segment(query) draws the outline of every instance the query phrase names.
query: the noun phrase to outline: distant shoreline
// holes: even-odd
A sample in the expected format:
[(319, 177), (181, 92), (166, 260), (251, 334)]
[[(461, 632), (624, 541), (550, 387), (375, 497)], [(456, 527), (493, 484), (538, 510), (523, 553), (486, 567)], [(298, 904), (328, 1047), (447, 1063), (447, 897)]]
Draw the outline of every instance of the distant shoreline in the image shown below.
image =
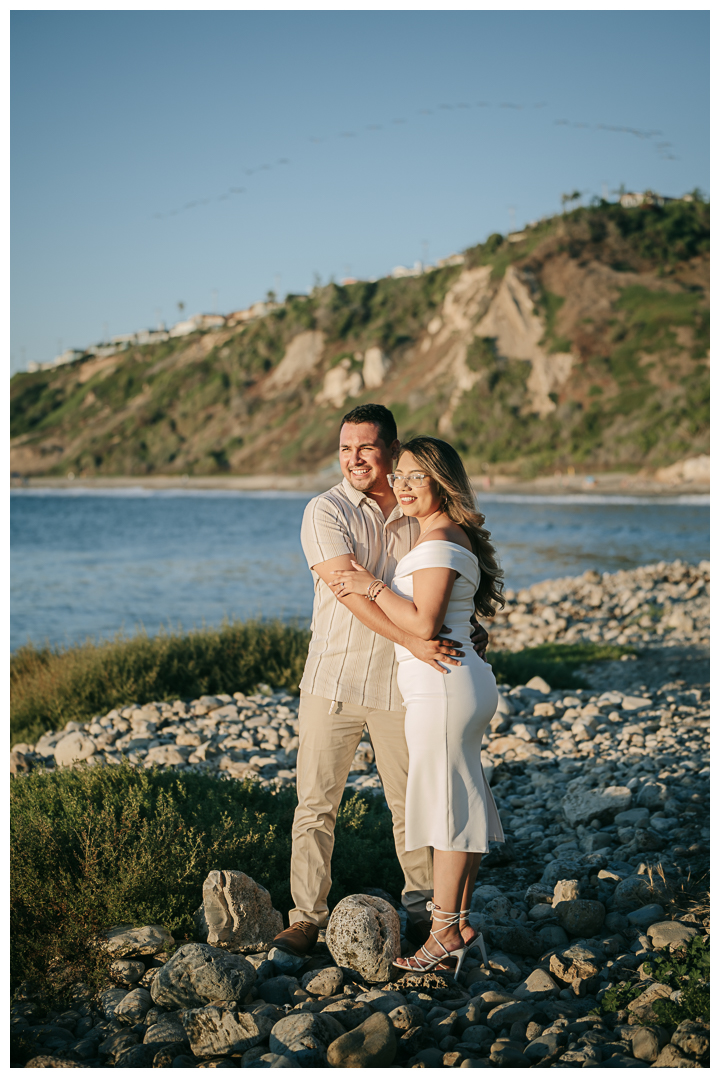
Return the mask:
[[(318, 492), (325, 490), (339, 481), (341, 475), (335, 469), (293, 476), (263, 475), (241, 476), (149, 476), (63, 477), (51, 476), (11, 477), (11, 488), (78, 489), (106, 489), (141, 488), (149, 490), (179, 489), (194, 490)], [(537, 478), (523, 481), (513, 477), (470, 477), (478, 496), (484, 493), (515, 495), (604, 495), (651, 496), (705, 495), (710, 493), (708, 483), (664, 483), (652, 478), (630, 473), (615, 472), (593, 474), (590, 478), (580, 474)]]

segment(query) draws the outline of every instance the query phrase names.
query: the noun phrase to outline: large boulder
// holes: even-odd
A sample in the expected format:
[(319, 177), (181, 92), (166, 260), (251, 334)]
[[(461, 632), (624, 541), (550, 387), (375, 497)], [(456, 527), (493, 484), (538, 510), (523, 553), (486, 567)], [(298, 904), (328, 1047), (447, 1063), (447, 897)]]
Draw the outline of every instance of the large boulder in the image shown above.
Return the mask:
[(710, 1049), (710, 1038), (709, 1025), (688, 1020), (681, 1022), (671, 1039), (671, 1043), (687, 1055), (704, 1062), (708, 1060)]
[(389, 1067), (394, 1060), (396, 1053), (396, 1040), (393, 1024), (386, 1014), (379, 1012), (374, 1014), (356, 1028), (343, 1034), (328, 1046), (327, 1059), (330, 1067), (343, 1068), (370, 1068)]
[(605, 822), (611, 821), (617, 813), (627, 810), (632, 801), (632, 792), (625, 786), (611, 786), (603, 789), (578, 789), (565, 795), (561, 803), (562, 809), (566, 819), (571, 826), (586, 825), (595, 818)]
[(669, 797), (669, 792), (666, 784), (659, 781), (649, 781), (639, 790), (637, 798), (637, 805), (642, 808), (653, 809), (660, 809)]
[(599, 950), (583, 945), (577, 944), (551, 956), (549, 962), (550, 970), (553, 975), (564, 983), (571, 983), (576, 979), (586, 980), (592, 978), (600, 972), (605, 963), (605, 955)]
[(356, 971), (369, 983), (384, 983), (397, 975), (399, 970), (392, 967), (392, 962), (401, 955), (399, 917), (393, 906), (381, 898), (363, 894), (356, 894), (343, 898), (333, 911), (326, 932), (326, 944), (338, 966), (351, 968)]
[(307, 972), (301, 977), (301, 987), (309, 993), (319, 997), (329, 997), (338, 993), (342, 988), (344, 977), (342, 970), (337, 967), (328, 967)]
[(268, 1003), (278, 1006), (283, 1006), (292, 1002), (294, 993), (300, 985), (296, 977), (285, 975), (279, 975), (257, 984), (256, 990), (260, 997)]
[(174, 944), (174, 938), (166, 929), (159, 925), (148, 925), (135, 927), (131, 924), (119, 924), (99, 934), (99, 942), (114, 958), (119, 959), (127, 956), (138, 957), (155, 957), (163, 953)]
[(107, 1020), (114, 1018), (116, 1009), (128, 994), (128, 990), (112, 987), (100, 993), (99, 997), (101, 1011)]
[(265, 1016), (248, 1013), (236, 1008), (217, 1006), (206, 1006), (205, 1008), (185, 1010), (181, 1015), (184, 1029), (190, 1042), (192, 1053), (197, 1057), (201, 1058), (219, 1055), (232, 1055), (241, 1054), (266, 1040), (273, 1027), (273, 1020)]
[(631, 1015), (631, 1023), (648, 1023), (653, 1024), (657, 1023), (657, 1014), (654, 1008), (654, 1003), (664, 998), (669, 998), (673, 991), (671, 985), (659, 983), (651, 983), (648, 987), (640, 996), (629, 1003), (628, 1010)]
[(180, 948), (159, 971), (152, 984), (151, 990), (153, 1002), (167, 1009), (190, 1008), (200, 1008), (213, 1002), (231, 1000), (241, 1002), (246, 996), (256, 980), (255, 968), (245, 958), (205, 944), (189, 943)]
[(167, 1013), (159, 1016), (156, 1021), (147, 1028), (143, 1040), (144, 1044), (153, 1044), (157, 1047), (183, 1043), (187, 1043), (187, 1036), (183, 1025), (177, 1013)]
[(650, 925), (647, 930), (647, 934), (652, 942), (653, 948), (658, 949), (668, 945), (677, 947), (688, 943), (698, 932), (696, 927), (678, 921), (666, 920), (656, 922)]
[(356, 1003), (350, 996), (345, 999), (335, 1001), (321, 1009), (322, 1014), (331, 1014), (333, 1018), (339, 1021), (346, 1030), (351, 1030), (360, 1025), (372, 1015), (372, 1011), (369, 1005), (365, 1003)]
[(79, 731), (71, 731), (58, 742), (52, 751), (58, 766), (70, 766), (76, 762), (85, 760), (95, 753), (96, 745), (92, 738)]
[(209, 873), (203, 885), (203, 904), (197, 915), (198, 930), (209, 945), (217, 946), (243, 953), (263, 952), (270, 950), (274, 937), (283, 930), (282, 915), (273, 907), (270, 893), (246, 874), (236, 870), (216, 870)]
[(555, 886), (560, 880), (574, 880), (581, 881), (589, 876), (589, 865), (581, 863), (579, 853), (577, 857), (567, 855), (551, 860), (546, 866), (541, 877), (541, 884), (551, 886), (553, 890)]
[(517, 1022), (527, 1025), (535, 1014), (536, 1006), (530, 1001), (513, 1001), (506, 1003), (500, 1004), (491, 1009), (487, 1016), (487, 1025), (496, 1032)]
[(131, 1026), (142, 1021), (152, 1005), (152, 999), (148, 990), (139, 987), (130, 991), (120, 1002), (115, 1009), (114, 1018), (121, 1023)]
[(518, 1000), (529, 1000), (534, 1001), (557, 997), (560, 992), (560, 987), (553, 977), (542, 969), (536, 968), (518, 986), (513, 992), (513, 996)]
[(592, 937), (601, 931), (605, 920), (606, 911), (604, 906), (601, 902), (588, 899), (575, 899), (567, 901), (562, 901), (555, 906), (555, 911), (561, 926), (571, 938), (583, 938)]
[(269, 1046), (270, 1052), (288, 1057), (296, 1068), (325, 1067), (327, 1049), (330, 1044), (345, 1034), (345, 1027), (329, 1013), (293, 1012), (276, 1023), (270, 1032)]
[(615, 908), (621, 912), (633, 911), (643, 904), (655, 903), (664, 906), (670, 899), (669, 891), (660, 879), (654, 876), (652, 882), (648, 876), (635, 874), (630, 875), (619, 882), (613, 894), (612, 902)]

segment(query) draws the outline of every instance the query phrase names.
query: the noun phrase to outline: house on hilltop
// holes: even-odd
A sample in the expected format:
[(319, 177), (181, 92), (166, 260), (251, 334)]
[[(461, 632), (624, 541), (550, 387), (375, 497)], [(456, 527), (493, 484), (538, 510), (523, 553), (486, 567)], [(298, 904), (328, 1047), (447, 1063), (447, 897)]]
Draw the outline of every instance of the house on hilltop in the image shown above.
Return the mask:
[(643, 192), (627, 192), (620, 195), (620, 204), (625, 208), (632, 208), (644, 205), (661, 207), (669, 203), (676, 201), (680, 201), (693, 202), (695, 197), (691, 194), (685, 194), (678, 199), (678, 197), (662, 196), (651, 190)]
[(209, 314), (198, 314), (174, 324), (169, 331), (169, 337), (175, 337), (184, 336), (200, 330), (215, 329), (226, 325), (226, 319), (223, 315)]

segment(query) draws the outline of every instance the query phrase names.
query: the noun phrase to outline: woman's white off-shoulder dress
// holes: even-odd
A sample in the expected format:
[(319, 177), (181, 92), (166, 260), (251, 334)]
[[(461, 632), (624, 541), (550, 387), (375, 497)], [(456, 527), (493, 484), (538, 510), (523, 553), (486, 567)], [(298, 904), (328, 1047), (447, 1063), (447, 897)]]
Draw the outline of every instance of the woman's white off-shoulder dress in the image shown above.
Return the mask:
[(487, 852), (490, 840), (505, 840), (496, 805), (482, 768), (481, 749), (483, 735), (496, 709), (498, 696), (492, 668), (473, 652), (471, 639), (474, 598), (481, 575), (476, 556), (460, 545), (443, 540), (421, 542), (399, 561), (391, 588), (401, 597), (413, 599), (413, 572), (424, 568), (447, 567), (458, 571), (445, 618), (451, 637), (460, 643), (465, 655), (459, 667), (449, 665), (445, 675), (414, 657), (408, 650), (395, 645), (399, 666), (397, 679), (406, 707), (405, 732), (410, 755), (406, 799), (406, 851), (426, 846), (448, 851)]

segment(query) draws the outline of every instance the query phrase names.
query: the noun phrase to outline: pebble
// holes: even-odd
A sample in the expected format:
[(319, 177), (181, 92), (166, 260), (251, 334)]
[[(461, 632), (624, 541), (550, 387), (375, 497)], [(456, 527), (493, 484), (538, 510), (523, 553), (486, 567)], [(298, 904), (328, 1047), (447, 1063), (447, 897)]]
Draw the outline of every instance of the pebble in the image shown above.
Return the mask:
[(397, 1052), (397, 1045), (392, 1022), (384, 1012), (376, 1012), (356, 1028), (342, 1035), (329, 1045), (327, 1052), (327, 1062), (330, 1067), (341, 1068), (355, 1068), (388, 1067), (393, 1063)]

